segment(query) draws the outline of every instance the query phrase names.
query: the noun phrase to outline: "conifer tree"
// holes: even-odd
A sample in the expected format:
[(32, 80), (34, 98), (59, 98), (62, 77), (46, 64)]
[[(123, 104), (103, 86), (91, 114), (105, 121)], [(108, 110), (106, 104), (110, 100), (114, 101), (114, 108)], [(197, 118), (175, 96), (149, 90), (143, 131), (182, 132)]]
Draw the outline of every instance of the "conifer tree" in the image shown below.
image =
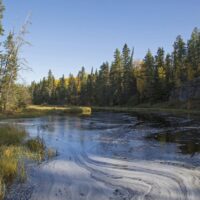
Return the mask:
[(192, 37), (188, 40), (187, 47), (187, 73), (187, 77), (190, 81), (191, 80), (196, 77), (200, 76), (200, 32), (198, 28), (195, 28), (192, 33), (191, 36)]
[(110, 89), (109, 71), (109, 65), (107, 61), (106, 63), (104, 63), (100, 66), (99, 75), (97, 76), (96, 83), (97, 99), (97, 104), (102, 106), (109, 105), (110, 91), (109, 93)]
[(133, 50), (131, 56), (130, 54), (130, 50), (127, 45), (128, 44), (125, 44), (122, 51), (122, 55), (123, 69), (123, 98), (122, 100), (123, 104), (126, 104), (129, 100), (131, 97), (131, 96), (135, 95), (135, 84), (134, 80), (133, 65), (132, 61), (133, 59)]
[(141, 78), (143, 79), (144, 85), (144, 93), (142, 94), (143, 98), (147, 100), (148, 98), (151, 103), (154, 99), (153, 94), (154, 93), (153, 90), (153, 82), (155, 78), (154, 77), (154, 66), (155, 66), (154, 62), (154, 58), (150, 50), (149, 49), (143, 61), (142, 67), (142, 71)]
[(69, 94), (67, 97), (67, 89), (65, 78), (64, 75), (59, 79), (58, 84), (56, 90), (56, 96), (58, 104), (61, 104), (62, 105), (66, 103), (67, 102), (67, 98), (68, 96), (69, 98)]
[(173, 46), (174, 48), (173, 54), (173, 58), (174, 72), (175, 84), (177, 87), (181, 86), (182, 83), (187, 80), (187, 73), (185, 61), (186, 61), (186, 48), (185, 43), (182, 38), (181, 36), (178, 36), (175, 41)]
[(111, 90), (111, 104), (114, 105), (120, 105), (122, 97), (123, 86), (122, 84), (123, 76), (123, 72), (122, 59), (120, 51), (117, 48), (114, 54), (114, 60), (111, 66), (110, 74)]

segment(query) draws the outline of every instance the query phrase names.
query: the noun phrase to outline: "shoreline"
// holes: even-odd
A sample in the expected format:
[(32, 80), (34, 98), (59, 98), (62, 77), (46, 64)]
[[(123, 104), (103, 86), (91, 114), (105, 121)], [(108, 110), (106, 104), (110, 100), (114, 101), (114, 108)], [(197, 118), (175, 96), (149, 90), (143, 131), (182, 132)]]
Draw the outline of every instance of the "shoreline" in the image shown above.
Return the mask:
[(46, 105), (48, 106), (36, 105), (31, 105), (26, 108), (20, 111), (15, 112), (11, 113), (5, 113), (7, 114), (0, 113), (0, 120), (6, 119), (27, 118), (32, 118), (50, 115), (56, 114), (59, 115), (71, 114), (72, 116), (73, 114), (80, 115), (89, 115), (93, 112), (92, 111), (90, 107), (72, 106), (52, 106)]
[(93, 108), (92, 106), (92, 111), (98, 112), (101, 111), (121, 112), (134, 113), (154, 114), (165, 114), (182, 115), (186, 114), (184, 115), (200, 116), (200, 110), (190, 110), (184, 109), (166, 108), (158, 108), (154, 107), (150, 108), (141, 107), (99, 107), (94, 106)]
[(27, 118), (32, 118), (45, 116), (52, 115), (72, 115), (89, 116), (94, 112), (123, 112), (133, 114), (140, 114), (153, 115), (166, 116), (170, 115), (180, 117), (188, 117), (195, 118), (199, 119), (200, 115), (200, 110), (196, 109), (197, 110), (191, 109), (193, 110), (183, 109), (170, 108), (152, 107), (120, 107), (118, 106), (110, 107), (90, 106), (92, 107), (80, 106), (56, 106), (44, 105), (46, 106), (40, 105), (31, 105), (26, 108), (20, 111), (15, 112), (11, 113), (5, 113), (7, 114), (0, 113), (0, 120), (8, 119)]

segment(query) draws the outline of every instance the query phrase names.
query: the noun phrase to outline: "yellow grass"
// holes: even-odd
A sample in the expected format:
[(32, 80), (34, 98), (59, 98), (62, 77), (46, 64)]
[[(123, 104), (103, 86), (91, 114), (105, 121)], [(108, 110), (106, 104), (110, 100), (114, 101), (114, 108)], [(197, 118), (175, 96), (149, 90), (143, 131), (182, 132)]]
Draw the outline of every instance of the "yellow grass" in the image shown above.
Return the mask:
[(27, 118), (38, 117), (48, 115), (65, 115), (69, 114), (84, 115), (90, 115), (92, 112), (91, 108), (89, 107), (68, 106), (48, 106), (34, 105), (30, 105), (26, 108), (24, 109), (13, 113), (9, 113), (5, 114), (6, 113), (0, 113), (0, 119), (15, 118)]
[(91, 114), (91, 109), (90, 107), (86, 107), (70, 106), (49, 106), (35, 105), (31, 105), (29, 106), (28, 106), (26, 110), (45, 111), (61, 111), (65, 113), (72, 113), (87, 114)]
[(14, 126), (10, 125), (2, 125), (4, 126), (0, 126), (0, 200), (2, 200), (4, 197), (5, 192), (8, 185), (12, 183), (13, 180), (17, 178), (19, 180), (18, 181), (22, 182), (26, 180), (26, 172), (25, 168), (24, 161), (28, 159), (40, 161), (44, 159), (46, 153), (48, 158), (48, 153), (45, 152), (46, 148), (45, 145), (42, 140), (38, 138), (32, 139), (25, 141), (27, 134), (24, 129), (18, 128)]

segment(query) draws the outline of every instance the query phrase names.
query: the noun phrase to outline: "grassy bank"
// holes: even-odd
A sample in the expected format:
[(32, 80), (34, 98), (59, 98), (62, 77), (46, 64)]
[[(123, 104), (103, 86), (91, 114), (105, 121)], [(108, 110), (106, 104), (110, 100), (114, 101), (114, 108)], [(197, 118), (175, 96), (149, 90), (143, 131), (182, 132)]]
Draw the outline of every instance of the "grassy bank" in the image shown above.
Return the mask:
[(90, 107), (86, 107), (68, 106), (47, 106), (35, 105), (31, 105), (29, 106), (28, 106), (24, 109), (19, 111), (1, 114), (0, 115), (0, 119), (11, 118), (21, 118), (36, 117), (48, 115), (57, 114), (62, 115), (69, 114), (86, 115), (90, 115), (91, 113), (91, 109)]
[(36, 138), (27, 140), (28, 135), (24, 129), (15, 126), (15, 127), (11, 125), (2, 125), (4, 126), (0, 126), (0, 200), (2, 200), (9, 185), (11, 185), (14, 180), (18, 181), (19, 182), (24, 182), (26, 179), (26, 174), (25, 165), (24, 163), (28, 160), (42, 161), (45, 157), (48, 157), (48, 151), (45, 146), (44, 142), (39, 138)]
[(188, 115), (186, 114), (196, 115), (200, 116), (200, 110), (197, 109), (193, 110), (183, 109), (169, 108), (165, 108), (153, 106), (151, 107), (92, 107), (92, 110), (95, 111), (105, 111), (120, 112), (137, 113), (137, 112), (140, 113), (166, 113), (176, 115)]

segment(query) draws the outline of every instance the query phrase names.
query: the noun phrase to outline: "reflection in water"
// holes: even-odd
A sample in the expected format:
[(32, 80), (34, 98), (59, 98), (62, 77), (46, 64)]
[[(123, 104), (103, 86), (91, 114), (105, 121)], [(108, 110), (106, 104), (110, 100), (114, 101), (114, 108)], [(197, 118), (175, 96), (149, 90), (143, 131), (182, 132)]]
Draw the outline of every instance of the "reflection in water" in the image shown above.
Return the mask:
[[(24, 126), (33, 137), (39, 135), (44, 139), (46, 143), (61, 152), (64, 157), (68, 150), (69, 152), (69, 146), (80, 152), (90, 153), (94, 155), (101, 155), (109, 157), (114, 157), (129, 160), (137, 159), (144, 160), (162, 160), (181, 161), (190, 163), (200, 166), (200, 140), (198, 128), (191, 128), (193, 125), (190, 119), (179, 118), (162, 116), (162, 117), (151, 115), (143, 115), (139, 114), (131, 115), (120, 113), (94, 113), (91, 117), (65, 116), (52, 116), (30, 119), (24, 119), (8, 120), (23, 126)], [(195, 127), (199, 127), (199, 125), (195, 123)]]
[[(34, 174), (30, 175), (31, 185), (38, 186), (33, 189), (31, 200), (40, 199), (44, 200), (67, 199), (75, 200), (80, 199), (94, 200), (141, 199), (184, 200), (188, 199), (199, 200), (200, 192), (200, 170), (199, 131), (193, 127), (199, 127), (198, 123), (194, 124), (184, 119), (180, 120), (176, 118), (160, 119), (151, 115), (150, 118), (136, 115), (131, 116), (123, 113), (94, 113), (91, 117), (59, 116), (44, 117), (32, 119), (17, 120), (11, 121), (25, 127), (32, 138), (38, 135), (43, 138), (48, 147), (52, 147), (58, 150), (59, 155), (54, 159), (48, 162), (42, 164), (34, 170)], [(15, 198), (15, 193), (13, 198), (9, 200), (25, 198)], [(20, 188), (17, 194), (22, 194)]]
[(165, 144), (168, 143), (176, 143), (182, 154), (191, 154), (193, 157), (195, 153), (199, 153), (200, 151), (200, 133), (199, 129), (192, 129), (192, 130), (174, 131), (170, 132), (166, 132), (153, 135), (152, 135), (147, 138), (153, 138), (160, 142)]

